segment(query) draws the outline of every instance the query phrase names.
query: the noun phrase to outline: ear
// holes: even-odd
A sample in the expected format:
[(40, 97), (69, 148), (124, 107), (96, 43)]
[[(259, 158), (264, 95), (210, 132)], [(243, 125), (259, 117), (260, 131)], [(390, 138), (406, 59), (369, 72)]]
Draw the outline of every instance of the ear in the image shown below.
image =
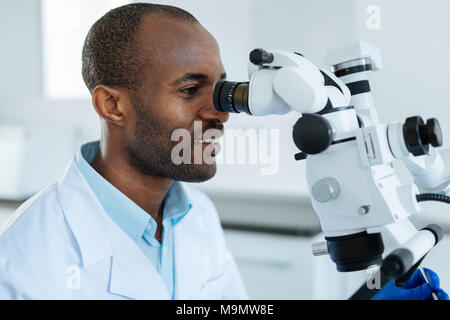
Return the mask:
[(92, 102), (95, 109), (98, 114), (102, 119), (111, 124), (119, 126), (124, 126), (126, 121), (126, 117), (128, 112), (129, 103), (126, 102), (129, 101), (127, 91), (123, 89), (113, 88), (108, 86), (102, 85), (98, 85), (94, 90), (92, 94)]

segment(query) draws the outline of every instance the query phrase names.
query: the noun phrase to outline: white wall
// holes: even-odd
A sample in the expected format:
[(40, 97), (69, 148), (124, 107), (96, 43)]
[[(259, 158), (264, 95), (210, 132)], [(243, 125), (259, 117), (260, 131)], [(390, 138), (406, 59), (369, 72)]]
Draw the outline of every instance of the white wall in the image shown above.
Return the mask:
[[(382, 121), (398, 121), (412, 115), (420, 115), (426, 118), (438, 117), (443, 129), (445, 146), (450, 146), (450, 82), (448, 76), (450, 69), (450, 44), (447, 40), (450, 27), (450, 21), (447, 16), (450, 9), (450, 2), (445, 0), (436, 0), (431, 2), (399, 0), (394, 1), (384, 0), (371, 1), (367, 0), (360, 0), (355, 3), (357, 12), (358, 24), (358, 37), (381, 47), (384, 63), (384, 70), (373, 76), (373, 95)], [(365, 25), (365, 13), (367, 6), (377, 4), (381, 10), (381, 30), (369, 30)]]
[(249, 27), (249, 23), (248, 19), (251, 1), (229, 0), (225, 2), (215, 1), (193, 0), (188, 1), (178, 0), (157, 0), (155, 1), (143, 1), (147, 2), (171, 5), (180, 7), (194, 15), (200, 22), (218, 41), (221, 51), (221, 55), (228, 77), (239, 80), (247, 80), (246, 69), (247, 71), (246, 56), (248, 55)]
[[(7, 96), (38, 96), (41, 94), (42, 82), (41, 60), (40, 11), (40, 6), (39, 1), (29, 0), (19, 0), (15, 1), (0, 1), (0, 37), (1, 41), (0, 48), (0, 98)], [(1, 101), (0, 105), (5, 105)], [(9, 112), (14, 112), (14, 110), (9, 110)], [(4, 116), (2, 113), (0, 119)]]
[(82, 67), (82, 48), (87, 34), (91, 26), (103, 15), (112, 8), (121, 6), (131, 2), (127, 0), (98, 0), (94, 1), (86, 0), (40, 0), (41, 4), (41, 12), (42, 22), (41, 29), (42, 33), (43, 71), (43, 92), (45, 97), (52, 100), (63, 100), (69, 98), (75, 100), (82, 99), (89, 100), (90, 94), (83, 81), (80, 76)]

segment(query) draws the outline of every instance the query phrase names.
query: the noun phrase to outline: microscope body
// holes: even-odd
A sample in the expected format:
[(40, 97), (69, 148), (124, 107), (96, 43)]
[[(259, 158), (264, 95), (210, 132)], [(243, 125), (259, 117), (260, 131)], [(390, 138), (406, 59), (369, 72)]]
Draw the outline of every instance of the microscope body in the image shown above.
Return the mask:
[[(430, 153), (430, 145), (437, 146), (442, 144), (437, 121), (428, 121), (426, 125), (420, 117), (409, 118), (405, 124), (397, 123), (384, 124), (379, 122), (377, 111), (374, 106), (370, 90), (369, 74), (382, 68), (381, 56), (377, 48), (362, 42), (354, 46), (332, 51), (328, 54), (327, 63), (332, 66), (332, 72), (319, 69), (300, 54), (277, 51), (254, 50), (250, 56), (249, 73), (250, 83), (218, 83), (214, 95), (214, 104), (219, 111), (234, 112), (244, 112), (256, 116), (275, 114), (284, 114), (292, 110), (299, 112), (302, 116), (293, 128), (294, 143), (302, 152), (296, 155), (296, 159), (306, 161), (306, 177), (313, 207), (319, 218), (326, 240), (312, 245), (314, 255), (329, 254), (340, 272), (363, 270), (373, 265), (379, 265), (396, 248), (402, 247), (409, 252), (405, 257), (404, 250), (394, 257), (395, 262), (386, 267), (387, 273), (393, 275), (416, 264), (439, 240), (438, 231), (418, 231), (407, 218), (421, 210), (416, 196), (421, 192), (416, 184), (403, 184), (394, 170), (393, 161), (404, 160), (409, 168), (415, 168), (418, 176), (424, 176), (420, 162), (411, 156), (424, 156)], [(436, 154), (434, 161), (428, 160), (430, 165), (445, 162)], [(443, 168), (434, 175), (441, 176)]]
[[(319, 253), (327, 252), (336, 264), (338, 271), (357, 271), (379, 263), (391, 250), (403, 244), (418, 232), (408, 219), (411, 214), (421, 211), (415, 196), (420, 192), (414, 184), (404, 184), (397, 175), (394, 169), (393, 162), (397, 160), (391, 150), (391, 145), (395, 143), (403, 145), (403, 132), (388, 135), (390, 124), (379, 123), (377, 111), (374, 107), (370, 90), (369, 73), (381, 69), (382, 63), (377, 49), (363, 43), (328, 54), (328, 61), (336, 75), (350, 90), (351, 98), (347, 106), (334, 106), (318, 113), (329, 122), (336, 133), (330, 146), (323, 152), (308, 155), (306, 162), (306, 176), (312, 204), (320, 220), (322, 229), (325, 235), (326, 244)], [(297, 123), (297, 130), (303, 131), (304, 123)], [(315, 134), (313, 132), (304, 132), (305, 138)]]

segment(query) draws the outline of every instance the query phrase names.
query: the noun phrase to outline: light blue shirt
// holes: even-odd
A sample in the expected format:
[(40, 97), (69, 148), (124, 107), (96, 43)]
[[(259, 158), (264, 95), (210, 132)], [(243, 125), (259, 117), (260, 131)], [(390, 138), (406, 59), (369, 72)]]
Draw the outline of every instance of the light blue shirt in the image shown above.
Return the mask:
[(157, 227), (156, 221), (145, 211), (105, 179), (90, 165), (97, 156), (99, 149), (99, 141), (84, 144), (76, 155), (76, 163), (92, 190), (106, 212), (119, 227), (132, 239), (145, 255), (152, 263), (161, 276), (168, 290), (170, 297), (174, 297), (173, 234), (173, 228), (190, 210), (192, 206), (181, 183), (176, 181), (172, 185), (169, 189), (163, 204), (163, 222), (162, 243), (155, 239), (155, 234)]

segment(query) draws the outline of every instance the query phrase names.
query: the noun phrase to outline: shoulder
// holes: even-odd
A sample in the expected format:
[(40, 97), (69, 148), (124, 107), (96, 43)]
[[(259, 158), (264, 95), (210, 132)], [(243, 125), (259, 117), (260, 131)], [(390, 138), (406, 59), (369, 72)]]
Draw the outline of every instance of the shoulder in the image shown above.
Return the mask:
[(56, 194), (56, 186), (52, 185), (38, 193), (23, 203), (3, 224), (0, 228), (0, 246), (8, 239), (14, 238), (17, 234), (29, 231), (24, 234), (32, 233), (36, 228), (27, 228), (27, 227), (41, 222), (45, 217), (47, 215), (54, 212), (54, 210), (46, 210), (52, 202), (52, 198), (56, 200), (55, 192)]
[[(62, 211), (57, 199), (56, 184), (43, 190), (22, 204), (5, 222), (0, 228), (0, 245), (4, 244), (7, 240), (13, 240), (27, 239), (26, 235), (34, 235), (38, 233), (41, 234), (49, 229), (49, 224), (53, 226), (56, 224), (64, 222)], [(16, 243), (21, 243), (21, 241), (17, 241)], [(13, 243), (9, 243), (11, 246)]]
[[(79, 256), (76, 251), (71, 231), (66, 221), (61, 207), (58, 201), (56, 185), (53, 185), (39, 193), (20, 206), (15, 212), (0, 228), (0, 287), (5, 286), (5, 283), (14, 283), (15, 288), (20, 287), (23, 281), (23, 287), (37, 285), (39, 281), (48, 281), (53, 275), (65, 272), (65, 266), (69, 262), (76, 264)], [(33, 279), (30, 283), (27, 279)]]

